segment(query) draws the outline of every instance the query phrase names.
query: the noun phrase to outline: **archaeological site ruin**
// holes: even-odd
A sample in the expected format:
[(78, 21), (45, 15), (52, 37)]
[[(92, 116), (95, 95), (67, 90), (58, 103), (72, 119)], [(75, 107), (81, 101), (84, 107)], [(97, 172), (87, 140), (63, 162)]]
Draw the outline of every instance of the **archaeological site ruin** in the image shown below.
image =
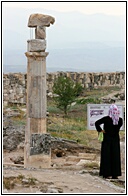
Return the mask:
[(35, 28), (35, 39), (28, 40), (28, 50), (25, 54), (27, 58), (27, 124), (25, 134), (25, 138), (24, 161), (24, 168), (28, 167), (41, 168), (50, 167), (51, 161), (50, 140), (50, 136), (46, 132), (46, 76), (46, 58), (49, 52), (45, 52), (46, 46), (46, 27), (48, 27), (55, 22), (54, 18), (50, 16), (41, 14), (31, 14), (29, 18), (28, 25), (28, 27), (33, 28)]
[[(24, 168), (49, 168), (51, 165), (51, 138), (49, 133), (47, 133), (46, 121), (47, 105), (47, 97), (48, 95), (52, 96), (52, 89), (55, 79), (59, 76), (66, 76), (71, 78), (74, 82), (78, 82), (86, 89), (95, 89), (99, 87), (106, 87), (111, 86), (115, 87), (118, 86), (124, 90), (125, 86), (125, 72), (101, 73), (73, 72), (66, 72), (46, 73), (46, 59), (49, 53), (45, 51), (46, 49), (46, 27), (48, 27), (55, 22), (55, 19), (51, 16), (40, 14), (31, 14), (28, 21), (28, 28), (35, 28), (35, 38), (33, 39), (27, 40), (27, 51), (25, 54), (27, 58), (27, 73), (15, 73), (3, 74), (3, 103), (5, 107), (11, 104), (15, 104), (26, 105), (27, 109), (26, 126), (25, 134), (24, 163)], [(124, 97), (124, 91), (122, 95)]]

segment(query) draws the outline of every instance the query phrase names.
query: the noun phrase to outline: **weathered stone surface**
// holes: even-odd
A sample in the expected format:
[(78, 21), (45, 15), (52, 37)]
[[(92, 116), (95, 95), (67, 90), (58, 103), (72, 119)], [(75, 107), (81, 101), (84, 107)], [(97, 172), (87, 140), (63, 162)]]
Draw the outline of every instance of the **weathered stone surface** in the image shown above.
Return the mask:
[(55, 20), (52, 16), (41, 14), (37, 14), (39, 13), (35, 14), (31, 14), (29, 18), (28, 25), (28, 27), (35, 27), (39, 26), (43, 27), (46, 26), (47, 27), (51, 25), (49, 24), (54, 24)]
[(33, 57), (35, 59), (38, 57), (45, 57), (50, 53), (46, 52), (27, 52), (24, 54), (28, 57)]
[(30, 123), (30, 132), (32, 133), (36, 133), (41, 134), (42, 133), (46, 133), (46, 118), (29, 118), (28, 123)]
[(66, 161), (79, 162), (80, 161), (80, 157), (74, 156), (67, 156), (66, 159)]
[(39, 169), (44, 168), (50, 168), (51, 166), (51, 157), (50, 155), (42, 154), (37, 154), (39, 155), (34, 155), (27, 157), (27, 160), (25, 157), (24, 162), (24, 167), (27, 168), (41, 168)]
[(46, 37), (46, 27), (37, 26), (35, 32), (35, 38), (38, 39), (45, 39)]
[(6, 127), (3, 131), (3, 149), (5, 149), (11, 151), (17, 148), (17, 147), (20, 143), (20, 142), (24, 141), (25, 137), (25, 127), (19, 127), (21, 126), (17, 127), (19, 126), (15, 127), (11, 126), (12, 127)]
[(46, 48), (46, 40), (32, 39), (27, 41), (28, 43), (28, 52), (44, 52)]
[(96, 154), (90, 153), (79, 153), (79, 157), (82, 159), (89, 160), (94, 160), (96, 158)]
[(30, 140), (30, 155), (44, 154), (49, 155), (50, 153), (51, 143), (51, 139), (50, 134), (32, 134)]
[(46, 86), (45, 77), (37, 76), (30, 76), (29, 82), (28, 95), (28, 114), (30, 118), (46, 118)]
[(82, 166), (84, 166), (89, 163), (93, 163), (91, 162), (93, 161), (82, 159), (75, 165)]
[(46, 83), (45, 77), (46, 79), (46, 73), (45, 75), (46, 71), (45, 58), (43, 57), (34, 57), (36, 58), (32, 57), (28, 59), (28, 65), (29, 63), (28, 67), (29, 71), (28, 69), (29, 73), (28, 78), (31, 77), (32, 74), (34, 76), (32, 77), (37, 76), (43, 77), (44, 81), (42, 81)]

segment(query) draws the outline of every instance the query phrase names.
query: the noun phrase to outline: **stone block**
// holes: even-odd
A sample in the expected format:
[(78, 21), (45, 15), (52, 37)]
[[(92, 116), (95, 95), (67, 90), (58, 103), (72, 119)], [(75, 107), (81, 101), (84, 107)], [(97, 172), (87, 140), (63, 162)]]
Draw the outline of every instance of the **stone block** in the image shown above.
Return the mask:
[(79, 83), (82, 84), (82, 79), (79, 79)]
[(110, 80), (105, 80), (105, 81), (104, 85), (107, 86), (111, 85), (110, 84)]
[[(33, 59), (31, 60), (35, 59), (36, 61), (36, 58), (39, 58), (37, 57), (42, 58), (44, 58), (50, 53), (46, 52), (41, 52), (37, 51), (39, 52), (36, 51), (34, 52), (27, 52), (24, 54), (28, 57), (30, 57), (28, 60), (31, 58)], [(41, 40), (40, 39), (40, 41), (41, 41)]]
[(7, 94), (8, 93), (7, 89), (3, 89), (3, 94)]
[(39, 133), (37, 134), (41, 133), (39, 134), (43, 133), (46, 133), (46, 118), (39, 118), (41, 119), (35, 118), (29, 118), (28, 123), (30, 123), (29, 128), (30, 126), (30, 132), (33, 133)]
[(25, 159), (24, 167), (27, 168), (38, 168), (36, 169), (40, 168), (38, 169), (45, 168), (50, 168), (51, 166), (51, 156), (49, 155), (40, 154), (38, 155), (29, 156), (27, 159)]
[(82, 159), (75, 165), (80, 166), (86, 166), (84, 165), (88, 164), (92, 162), (89, 160), (84, 160)]
[(90, 83), (91, 81), (89, 76), (87, 76), (86, 79), (86, 83)]
[(5, 85), (9, 85), (10, 84), (10, 80), (8, 79), (7, 79), (3, 81), (4, 86)]
[(31, 56), (28, 60), (28, 78), (29, 80), (29, 76), (33, 75), (34, 76), (42, 76), (44, 79), (45, 81), (46, 75), (46, 63), (45, 58), (39, 57), (38, 56), (35, 60), (34, 55), (31, 59)]
[(66, 161), (75, 162), (79, 162), (81, 158), (76, 156), (68, 156), (67, 158), (66, 156)]
[(79, 155), (80, 159), (93, 160), (96, 158), (96, 154), (90, 153), (79, 153)]
[(9, 89), (9, 93), (13, 93), (13, 92), (12, 88), (10, 91)]
[(24, 159), (24, 167), (27, 168), (47, 168), (51, 167), (51, 138), (50, 134), (31, 134), (27, 133), (25, 139)]
[(20, 103), (24, 103), (24, 99), (22, 98), (20, 98)]
[(120, 83), (121, 85), (125, 85), (125, 81), (122, 79), (120, 79)]
[(25, 80), (26, 79), (22, 80), (22, 84), (25, 85)]
[(44, 52), (46, 48), (46, 40), (34, 39), (26, 41), (28, 42), (28, 52)]
[(5, 95), (4, 93), (4, 97), (8, 97), (8, 96), (7, 92)]
[(35, 13), (37, 14), (31, 14), (29, 18), (28, 25), (28, 27), (33, 27), (42, 26), (42, 27), (46, 26), (47, 27), (51, 25), (49, 24), (54, 24), (55, 20), (55, 18), (51, 16), (42, 14)]
[(12, 92), (9, 96), (9, 99), (14, 99), (15, 98), (15, 94), (13, 93)]
[(18, 95), (23, 93), (23, 88), (20, 87), (16, 89), (16, 92)]
[(35, 32), (35, 38), (38, 39), (45, 39), (46, 37), (46, 28), (45, 27), (37, 26)]
[(30, 143), (30, 155), (44, 154), (49, 155), (50, 153), (51, 143), (51, 139), (50, 134), (31, 134)]
[(31, 76), (29, 81), (28, 94), (27, 98), (28, 100), (28, 116), (31, 118), (45, 118), (46, 116), (46, 84), (44, 78), (40, 76)]

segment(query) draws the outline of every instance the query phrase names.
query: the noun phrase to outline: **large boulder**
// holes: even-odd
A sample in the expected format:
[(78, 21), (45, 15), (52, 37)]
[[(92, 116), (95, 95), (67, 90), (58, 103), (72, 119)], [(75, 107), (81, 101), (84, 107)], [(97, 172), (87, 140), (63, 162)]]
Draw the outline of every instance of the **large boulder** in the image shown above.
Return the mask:
[(25, 126), (10, 126), (5, 128), (4, 126), (3, 133), (3, 149), (5, 149), (9, 151), (15, 150), (20, 143), (23, 142), (24, 142), (25, 138)]

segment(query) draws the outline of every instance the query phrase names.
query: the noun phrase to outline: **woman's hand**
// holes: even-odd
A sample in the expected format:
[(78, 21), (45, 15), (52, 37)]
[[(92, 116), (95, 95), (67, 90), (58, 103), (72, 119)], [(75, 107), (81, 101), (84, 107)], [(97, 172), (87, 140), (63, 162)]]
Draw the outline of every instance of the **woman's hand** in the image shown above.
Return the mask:
[(101, 132), (105, 133), (105, 131), (103, 129)]

